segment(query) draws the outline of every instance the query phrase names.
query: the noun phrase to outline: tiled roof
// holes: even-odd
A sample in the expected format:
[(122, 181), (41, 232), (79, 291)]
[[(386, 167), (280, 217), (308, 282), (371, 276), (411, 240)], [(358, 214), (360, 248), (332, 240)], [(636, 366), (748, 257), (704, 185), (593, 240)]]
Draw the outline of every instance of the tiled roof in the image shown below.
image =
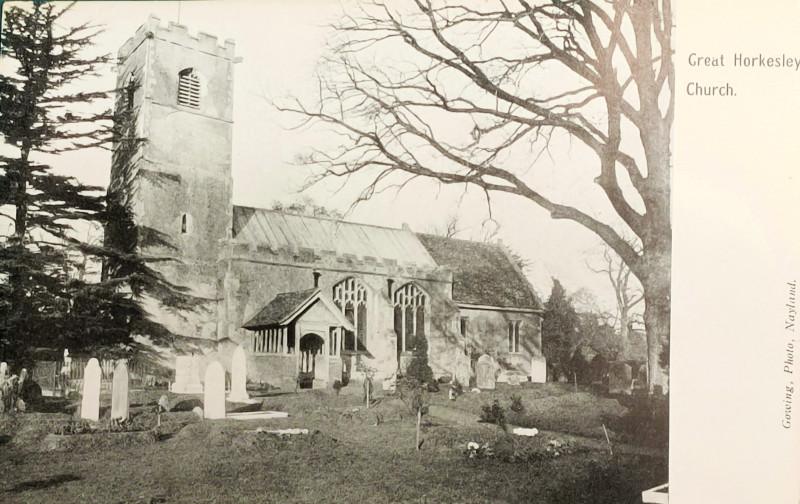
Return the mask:
[(436, 267), (436, 263), (411, 230), (381, 227), (323, 218), (294, 215), (276, 211), (246, 207), (233, 206), (233, 236), (235, 240), (249, 243), (267, 245), (275, 250), (284, 249), (295, 251), (302, 249), (311, 249), (318, 252), (331, 251), (340, 256), (350, 255), (362, 261), (364, 257), (371, 257), (380, 263), (385, 259), (392, 260), (401, 265), (413, 265), (432, 268)]
[(279, 294), (253, 317), (241, 327), (248, 329), (256, 329), (276, 325), (282, 320), (292, 313), (295, 309), (315, 293), (317, 289), (313, 288), (307, 290), (283, 293)]
[(453, 300), (457, 303), (528, 309), (542, 309), (541, 304), (527, 280), (502, 247), (498, 245), (443, 237), (425, 234), (417, 234), (418, 238), (439, 265), (450, 267), (453, 271)]

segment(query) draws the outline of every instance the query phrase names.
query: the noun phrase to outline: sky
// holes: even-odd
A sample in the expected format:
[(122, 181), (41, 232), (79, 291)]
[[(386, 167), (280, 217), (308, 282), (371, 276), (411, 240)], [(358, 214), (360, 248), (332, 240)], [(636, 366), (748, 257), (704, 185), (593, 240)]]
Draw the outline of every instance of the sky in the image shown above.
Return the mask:
[[(220, 42), (234, 38), (241, 62), (236, 65), (234, 81), (233, 199), (236, 205), (268, 207), (275, 201), (292, 201), (307, 197), (329, 208), (346, 212), (367, 181), (355, 179), (345, 185), (325, 182), (299, 193), (312, 168), (296, 164), (299, 156), (322, 141), (317, 131), (292, 129), (297, 118), (277, 111), (271, 103), (285, 104), (296, 97), (311, 104), (316, 90), (314, 78), (331, 32), (329, 25), (341, 17), (342, 3), (332, 0), (260, 1), (130, 2), (104, 1), (78, 2), (64, 19), (64, 25), (88, 21), (104, 26), (104, 31), (95, 38), (97, 52), (116, 54), (118, 49), (152, 13), (166, 23), (170, 21), (185, 25), (193, 36), (199, 31), (217, 36)], [(346, 220), (393, 227), (409, 224), (414, 231), (423, 232), (444, 228), (448, 219), (457, 214), (460, 231), (456, 238), (480, 239), (500, 224), (494, 239), (501, 239), (504, 244), (528, 260), (527, 276), (543, 301), (550, 293), (552, 278), (558, 278), (570, 293), (583, 289), (591, 292), (602, 310), (615, 311), (613, 291), (606, 276), (588, 270), (587, 261), (596, 265), (602, 245), (596, 236), (575, 223), (555, 220), (533, 203), (516, 196), (493, 196), (491, 218), (485, 196), (480, 191), (458, 187), (442, 187), (429, 180), (415, 180), (399, 192), (381, 193), (351, 210)], [(575, 145), (556, 145), (532, 167), (532, 175), (549, 181), (544, 190), (555, 201), (577, 202), (587, 212), (603, 219), (614, 214), (594, 183), (598, 164)], [(111, 159), (107, 151), (93, 151), (66, 155), (52, 162), (85, 183), (107, 186)], [(117, 78), (111, 67), (100, 80), (81, 83), (88, 88), (112, 89)]]

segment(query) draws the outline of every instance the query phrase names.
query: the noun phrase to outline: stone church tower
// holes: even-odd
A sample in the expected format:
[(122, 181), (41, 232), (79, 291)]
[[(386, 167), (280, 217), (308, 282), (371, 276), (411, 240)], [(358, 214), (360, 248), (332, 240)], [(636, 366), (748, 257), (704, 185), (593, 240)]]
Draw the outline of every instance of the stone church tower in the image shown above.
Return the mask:
[(232, 216), (232, 159), (234, 42), (227, 39), (221, 47), (215, 37), (201, 32), (197, 37), (190, 36), (185, 27), (171, 22), (164, 28), (157, 17), (151, 16), (119, 50), (118, 89), (133, 81), (140, 86), (127, 100), (136, 112), (137, 136), (148, 139), (139, 150), (135, 171), (125, 174), (112, 171), (111, 189), (118, 188), (124, 181), (130, 188), (127, 192), (141, 233), (139, 246), (144, 254), (172, 259), (158, 264), (158, 268), (171, 281), (192, 287), (195, 294), (209, 299), (209, 314), (170, 322), (170, 329), (184, 336), (216, 340), (216, 313), (219, 243), (230, 237)]

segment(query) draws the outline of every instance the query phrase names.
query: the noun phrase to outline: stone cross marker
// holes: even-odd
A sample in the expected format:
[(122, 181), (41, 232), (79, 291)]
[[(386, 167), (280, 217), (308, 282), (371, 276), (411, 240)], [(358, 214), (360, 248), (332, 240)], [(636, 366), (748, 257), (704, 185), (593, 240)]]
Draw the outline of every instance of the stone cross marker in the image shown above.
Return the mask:
[(172, 392), (177, 393), (203, 393), (203, 387), (199, 379), (199, 374), (198, 361), (191, 356), (178, 356), (176, 360), (176, 370), (175, 381), (172, 385)]
[(617, 362), (609, 363), (609, 394), (625, 394), (630, 395), (632, 387), (632, 370), (631, 366), (625, 363)]
[(225, 418), (225, 370), (220, 362), (214, 361), (208, 365), (205, 377), (204, 408), (204, 417), (208, 419), (216, 419)]
[(246, 389), (246, 355), (243, 347), (240, 344), (233, 353), (232, 357), (231, 372), (231, 391), (228, 400), (232, 402), (248, 402), (250, 399)]
[(99, 406), (102, 372), (99, 362), (96, 358), (91, 358), (84, 369), (83, 392), (81, 406), (81, 418), (95, 421), (99, 421)]
[(112, 395), (111, 418), (126, 421), (129, 417), (129, 375), (126, 363), (120, 360), (114, 369), (112, 387)]
[(483, 355), (478, 359), (476, 371), (476, 384), (479, 389), (495, 389), (495, 375), (496, 365), (493, 359), (487, 355)]

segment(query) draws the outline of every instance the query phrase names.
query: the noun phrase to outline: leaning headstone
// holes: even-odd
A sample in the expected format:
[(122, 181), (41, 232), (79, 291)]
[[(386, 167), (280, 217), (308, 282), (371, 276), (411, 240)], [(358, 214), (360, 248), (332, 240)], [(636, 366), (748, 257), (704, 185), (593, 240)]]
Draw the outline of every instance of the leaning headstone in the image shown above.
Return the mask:
[(83, 392), (81, 406), (81, 418), (95, 421), (99, 421), (99, 406), (101, 383), (102, 373), (99, 362), (96, 358), (91, 358), (84, 369)]
[(531, 382), (536, 383), (545, 383), (547, 376), (546, 360), (544, 356), (540, 356), (534, 355), (531, 362)]
[(204, 417), (208, 419), (219, 419), (225, 417), (225, 370), (220, 362), (214, 361), (208, 365), (205, 376), (204, 411)]
[(175, 381), (172, 385), (172, 392), (182, 394), (203, 393), (203, 387), (200, 382), (198, 364), (197, 360), (190, 356), (179, 356), (176, 358), (175, 377)]
[(476, 376), (476, 384), (479, 389), (495, 389), (495, 372), (496, 366), (494, 360), (491, 356), (484, 355), (478, 358)]
[(609, 363), (609, 394), (623, 394), (630, 395), (632, 391), (632, 369), (630, 365), (622, 362)]
[(118, 419), (125, 422), (129, 417), (129, 375), (126, 363), (121, 360), (116, 366), (113, 373), (112, 392), (111, 419)]
[(248, 402), (250, 399), (246, 389), (246, 355), (243, 347), (240, 344), (233, 353), (231, 368), (231, 391), (228, 400), (232, 402)]

